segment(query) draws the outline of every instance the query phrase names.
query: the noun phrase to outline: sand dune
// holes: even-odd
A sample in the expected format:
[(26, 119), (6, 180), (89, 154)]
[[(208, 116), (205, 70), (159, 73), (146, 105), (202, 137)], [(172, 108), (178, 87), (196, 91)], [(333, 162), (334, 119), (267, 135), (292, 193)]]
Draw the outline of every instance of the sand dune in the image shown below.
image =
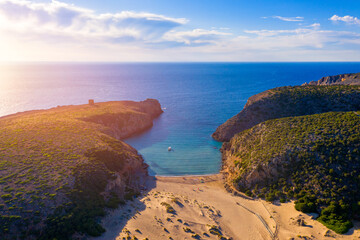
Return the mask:
[[(224, 189), (221, 174), (197, 177), (165, 177), (149, 178), (148, 192), (144, 192), (142, 196), (113, 211), (103, 220), (103, 224), (108, 231), (98, 239), (172, 239), (176, 240), (191, 239), (318, 239), (351, 239), (358, 238), (360, 234), (358, 230), (351, 230), (349, 235), (339, 235), (327, 230), (324, 226), (307, 215), (299, 212), (294, 209), (293, 203), (279, 204), (273, 204), (262, 201), (249, 199), (231, 194)], [(299, 226), (298, 222), (303, 223), (304, 226)], [(325, 237), (326, 232), (329, 237)]]

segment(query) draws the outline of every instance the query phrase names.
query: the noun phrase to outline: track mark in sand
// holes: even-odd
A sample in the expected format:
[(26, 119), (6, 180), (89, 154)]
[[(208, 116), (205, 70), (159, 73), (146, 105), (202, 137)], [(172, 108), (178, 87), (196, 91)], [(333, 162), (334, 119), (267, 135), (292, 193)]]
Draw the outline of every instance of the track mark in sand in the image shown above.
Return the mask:
[(268, 209), (265, 205), (263, 201), (260, 201), (265, 209), (274, 221), (275, 222), (275, 226), (274, 239), (277, 239), (278, 234), (279, 230), (279, 227), (280, 225), (276, 219), (276, 217), (275, 219), (271, 213), (270, 213)]
[(236, 202), (236, 204), (242, 207), (248, 211), (256, 216), (262, 223), (265, 227), (269, 233), (272, 239), (276, 239), (276, 236), (272, 231), (264, 219), (258, 214), (238, 202)]

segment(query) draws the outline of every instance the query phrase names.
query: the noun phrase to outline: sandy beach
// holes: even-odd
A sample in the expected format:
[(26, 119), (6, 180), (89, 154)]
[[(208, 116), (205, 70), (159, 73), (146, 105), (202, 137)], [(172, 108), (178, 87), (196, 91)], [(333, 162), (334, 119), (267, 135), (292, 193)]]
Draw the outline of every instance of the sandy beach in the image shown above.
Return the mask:
[(338, 235), (328, 229), (308, 215), (295, 210), (293, 202), (283, 203), (270, 203), (260, 200), (255, 200), (242, 196), (237, 196), (224, 190), (222, 174), (204, 176), (188, 177), (149, 177), (147, 189), (139, 197), (112, 211), (104, 218), (102, 222), (107, 231), (103, 236), (94, 239), (174, 239), (232, 239), (236, 240), (241, 239), (355, 239), (360, 237), (359, 224), (355, 223), (355, 228), (351, 229), (347, 235)]

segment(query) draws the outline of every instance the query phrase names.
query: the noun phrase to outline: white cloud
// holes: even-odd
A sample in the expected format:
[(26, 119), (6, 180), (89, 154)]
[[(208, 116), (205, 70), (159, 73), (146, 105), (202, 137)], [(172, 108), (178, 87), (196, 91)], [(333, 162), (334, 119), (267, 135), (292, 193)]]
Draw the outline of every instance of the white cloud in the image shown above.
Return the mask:
[(271, 17), (277, 19), (284, 21), (292, 22), (296, 22), (303, 21), (304, 19), (304, 18), (299, 16), (295, 17), (288, 17), (276, 16)]
[(0, 14), (2, 18), (2, 23), (0, 28), (5, 28), (9, 31), (26, 34), (31, 33), (32, 36), (40, 35), (43, 36), (56, 37), (60, 36), (63, 37), (80, 38), (90, 40), (98, 39), (116, 42), (121, 41), (134, 41), (138, 40), (145, 41), (161, 38), (163, 34), (173, 29), (186, 23), (188, 20), (181, 18), (173, 18), (151, 13), (124, 11), (117, 13), (112, 13), (98, 14), (89, 9), (76, 7), (75, 5), (54, 1), (47, 3), (36, 3), (28, 1), (12, 0), (0, 0)]
[(171, 31), (165, 34), (164, 37), (165, 40), (178, 42), (188, 44), (186, 45), (197, 44), (206, 44), (211, 43), (225, 36), (227, 36), (231, 35), (231, 33), (227, 33), (214, 30), (195, 29), (191, 31), (183, 31), (181, 32)]
[(311, 27), (315, 29), (319, 29), (321, 25), (320, 23), (314, 23), (308, 26)]
[(341, 17), (337, 15), (334, 15), (328, 19), (334, 22), (338, 22), (339, 21), (344, 22), (350, 24), (359, 24), (360, 26), (360, 19), (356, 17), (350, 16), (348, 15)]

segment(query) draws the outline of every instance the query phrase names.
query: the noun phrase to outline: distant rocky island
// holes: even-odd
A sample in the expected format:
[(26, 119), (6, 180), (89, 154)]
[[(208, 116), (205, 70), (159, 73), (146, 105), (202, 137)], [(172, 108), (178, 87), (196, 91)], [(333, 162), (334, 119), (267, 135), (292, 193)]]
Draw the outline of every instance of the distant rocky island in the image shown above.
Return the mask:
[(82, 235), (99, 236), (106, 230), (99, 224), (98, 218), (105, 215), (105, 210), (115, 208), (121, 203), (139, 193), (143, 187), (148, 167), (136, 150), (121, 140), (126, 137), (143, 131), (151, 127), (154, 119), (162, 113), (159, 101), (152, 99), (148, 99), (141, 102), (123, 101), (119, 102), (90, 103), (85, 105), (57, 107), (47, 110), (32, 111), (15, 114), (0, 118), (0, 223), (0, 235), (2, 239), (58, 239), (81, 238)]
[(351, 220), (359, 218), (360, 200), (360, 79), (358, 74), (345, 74), (323, 78), (316, 82), (311, 82), (302, 86), (275, 88), (250, 97), (243, 110), (220, 126), (213, 135), (215, 139), (226, 142), (222, 146), (223, 160), (223, 169), (229, 189), (233, 188), (241, 191), (252, 197), (264, 198), (269, 201), (279, 200), (284, 203), (294, 198), (296, 209), (307, 213), (320, 213), (319, 221), (329, 228), (338, 233), (345, 233), (353, 226)]

